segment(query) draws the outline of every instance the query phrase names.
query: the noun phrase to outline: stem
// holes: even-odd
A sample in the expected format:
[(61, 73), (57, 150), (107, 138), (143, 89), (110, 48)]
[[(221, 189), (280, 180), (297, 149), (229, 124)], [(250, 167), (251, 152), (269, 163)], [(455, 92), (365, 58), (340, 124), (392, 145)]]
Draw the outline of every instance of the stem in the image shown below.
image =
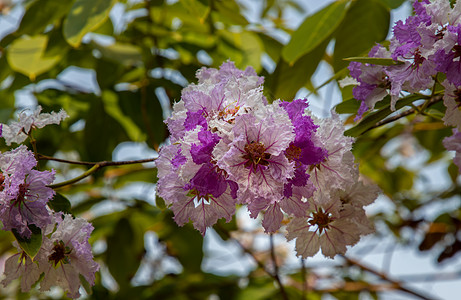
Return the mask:
[[(363, 133), (386, 124), (390, 123), (407, 116), (419, 111), (423, 112), (422, 108), (426, 109), (436, 103), (442, 100), (442, 95), (437, 95), (433, 97), (428, 101), (427, 101), (422, 105), (421, 106), (409, 109), (399, 114), (392, 117), (387, 118), (378, 122), (374, 125), (365, 131)], [(426, 113), (421, 113), (424, 114)]]
[(270, 243), (270, 252), (271, 258), (274, 268), (274, 272), (273, 277), (279, 286), (281, 295), (283, 299), (288, 300), (288, 297), (285, 290), (280, 278), (278, 266), (276, 262), (275, 250), (273, 238), (273, 234), (272, 233), (269, 235)]
[(301, 269), (302, 287), (302, 300), (303, 300), (307, 299), (307, 295), (306, 293), (308, 288), (308, 284), (306, 274), (306, 267), (305, 262), (303, 258), (301, 258)]
[(83, 179), (84, 178), (89, 176), (95, 172), (100, 168), (100, 165), (98, 163), (91, 168), (82, 174), (74, 178), (60, 183), (49, 185), (47, 186), (54, 189), (58, 188), (75, 183)]
[[(218, 223), (214, 226), (219, 227), (220, 231), (224, 233), (230, 240), (234, 240), (245, 253), (250, 255), (255, 262), (258, 266), (260, 268), (272, 278), (276, 281), (279, 286), (281, 295), (283, 300), (289, 300), (289, 299), (283, 286), (278, 275), (271, 272), (265, 267), (264, 263), (260, 261), (252, 251), (244, 246), (240, 241), (235, 238), (231, 236), (227, 229), (221, 226)], [(273, 254), (275, 259), (275, 254), (276, 253), (272, 254), (273, 244), (272, 237), (271, 240), (271, 257)], [(276, 265), (274, 259), (274, 266)]]
[(405, 287), (399, 282), (393, 279), (392, 279), (385, 274), (381, 272), (364, 265), (361, 263), (355, 260), (342, 255), (342, 256), (348, 263), (356, 266), (363, 270), (373, 274), (395, 286), (395, 289), (402, 291), (417, 297), (421, 299), (427, 300), (436, 299), (433, 297), (424, 295), (421, 293), (411, 289)]
[(92, 163), (90, 162), (80, 162), (54, 158), (43, 155), (39, 155), (40, 159), (52, 160), (71, 164), (92, 165), (90, 169), (78, 176), (69, 180), (59, 183), (49, 185), (47, 186), (54, 189), (58, 188), (75, 183), (89, 176), (94, 173), (101, 168), (109, 166), (116, 166), (134, 164), (149, 162), (152, 162), (156, 160), (156, 158), (143, 159), (139, 160), (119, 161), (104, 161)]

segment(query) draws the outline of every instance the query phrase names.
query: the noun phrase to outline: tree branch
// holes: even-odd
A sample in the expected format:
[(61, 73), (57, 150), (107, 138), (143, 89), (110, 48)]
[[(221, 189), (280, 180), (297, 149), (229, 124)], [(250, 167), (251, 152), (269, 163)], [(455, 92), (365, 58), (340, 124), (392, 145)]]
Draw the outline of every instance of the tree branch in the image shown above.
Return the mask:
[(270, 252), (271, 258), (274, 268), (274, 272), (273, 276), (275, 280), (279, 286), (282, 297), (284, 299), (288, 300), (288, 297), (285, 290), (280, 278), (278, 266), (276, 260), (274, 244), (273, 238), (273, 234), (272, 233), (269, 235), (270, 243)]
[(75, 183), (89, 176), (94, 173), (101, 168), (109, 166), (116, 166), (134, 164), (150, 162), (154, 162), (157, 158), (142, 159), (138, 160), (118, 161), (112, 161), (90, 162), (86, 162), (74, 161), (56, 158), (51, 157), (40, 154), (38, 154), (38, 159), (43, 160), (49, 160), (61, 162), (70, 164), (87, 165), (92, 166), (92, 167), (80, 175), (76, 177), (66, 181), (59, 183), (49, 185), (47, 186), (54, 189), (58, 188)]
[[(272, 278), (272, 279), (276, 281), (279, 287), (281, 295), (283, 300), (289, 300), (289, 299), (283, 286), (277, 273), (274, 274), (267, 269), (263, 262), (261, 262), (251, 250), (247, 248), (238, 240), (230, 235), (230, 233), (225, 228), (221, 226), (218, 223), (214, 225), (219, 228), (221, 232), (225, 234), (228, 238), (229, 239), (234, 241), (237, 243), (244, 253), (249, 254), (258, 266), (260, 268)], [(272, 250), (273, 246), (273, 242), (271, 237), (271, 250)], [(274, 260), (274, 266), (276, 265)], [(273, 255), (271, 251), (271, 256)], [(274, 254), (274, 258), (275, 258), (275, 252)]]
[(431, 98), (431, 99), (420, 106), (416, 108), (412, 108), (392, 117), (387, 118), (378, 122), (374, 125), (369, 128), (365, 131), (362, 133), (368, 132), (368, 131), (381, 126), (395, 121), (412, 114), (416, 112), (421, 112), (423, 108), (426, 109), (436, 103), (442, 100), (442, 95), (437, 95)]
[(387, 275), (379, 271), (375, 270), (370, 267), (363, 264), (356, 260), (347, 257), (343, 255), (342, 256), (348, 263), (356, 266), (363, 270), (373, 274), (386, 281), (390, 283), (393, 288), (402, 291), (417, 297), (421, 299), (427, 300), (436, 299), (435, 297), (431, 296), (426, 296), (428, 292), (421, 293), (423, 292), (418, 292), (412, 289), (405, 287), (399, 282), (391, 278)]

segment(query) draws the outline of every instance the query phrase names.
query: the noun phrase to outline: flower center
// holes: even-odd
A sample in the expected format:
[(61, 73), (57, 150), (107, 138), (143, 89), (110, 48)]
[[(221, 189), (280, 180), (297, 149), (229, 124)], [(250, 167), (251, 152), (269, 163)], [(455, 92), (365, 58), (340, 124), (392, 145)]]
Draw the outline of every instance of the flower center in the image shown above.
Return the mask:
[(187, 196), (193, 198), (194, 207), (197, 208), (199, 205), (204, 204), (209, 205), (211, 201), (209, 200), (213, 198), (213, 196), (209, 194), (204, 194), (198, 191), (198, 190), (194, 188), (190, 190), (189, 189)]
[(453, 49), (455, 53), (455, 54), (454, 58), (461, 57), (461, 45), (455, 45), (453, 48)]
[(73, 250), (65, 246), (63, 241), (62, 240), (60, 241), (55, 241), (52, 249), (52, 253), (49, 255), (48, 260), (53, 263), (55, 267), (61, 262), (62, 264), (66, 264), (70, 263), (68, 256), (71, 252)]
[(245, 164), (243, 165), (247, 168), (251, 168), (255, 169), (259, 165), (266, 166), (270, 165), (269, 164), (268, 158), (269, 160), (271, 156), (271, 154), (265, 152), (266, 149), (264, 145), (260, 142), (254, 142), (254, 141), (250, 143), (246, 145), (245, 144), (244, 151), (247, 153), (242, 156), (242, 158), (246, 160)]
[(28, 190), (26, 185), (25, 184), (21, 184), (19, 187), (18, 195), (16, 199), (12, 200), (13, 204), (19, 206), (25, 202), (25, 199), (27, 191)]
[(424, 61), (425, 59), (421, 54), (419, 49), (417, 49), (414, 54), (414, 58), (413, 67), (416, 68), (421, 65)]
[(308, 223), (313, 226), (317, 224), (319, 231), (320, 235), (325, 229), (329, 229), (329, 225), (332, 221), (331, 215), (326, 212), (325, 213), (321, 207), (317, 212), (312, 213), (312, 218)]
[(0, 191), (3, 191), (4, 187), (5, 176), (1, 173), (0, 174)]
[(299, 147), (295, 146), (292, 144), (290, 144), (290, 145), (285, 152), (285, 154), (289, 161), (291, 162), (291, 161), (299, 159), (299, 158), (301, 154), (301, 150)]

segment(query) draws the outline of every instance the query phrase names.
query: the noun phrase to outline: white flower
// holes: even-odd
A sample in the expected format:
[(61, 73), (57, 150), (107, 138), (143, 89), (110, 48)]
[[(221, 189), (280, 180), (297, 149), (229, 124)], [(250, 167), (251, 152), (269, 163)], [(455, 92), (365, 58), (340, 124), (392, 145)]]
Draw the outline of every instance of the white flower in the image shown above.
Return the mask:
[(95, 278), (95, 272), (99, 269), (99, 265), (93, 260), (93, 256), (91, 252), (91, 247), (88, 240), (93, 229), (92, 225), (82, 218), (74, 218), (66, 213), (63, 220), (58, 221), (58, 225), (56, 231), (52, 233), (50, 238), (44, 237), (42, 247), (36, 258), (39, 264), (40, 272), (44, 272), (44, 277), (40, 284), (40, 291), (48, 291), (53, 286), (60, 286), (66, 291), (68, 296), (72, 298), (77, 298), (80, 296), (79, 292), (80, 282), (79, 275), (83, 276), (89, 284), (93, 285)]
[(11, 143), (21, 143), (25, 141), (32, 128), (42, 128), (47, 125), (52, 124), (58, 124), (64, 119), (68, 117), (67, 113), (61, 109), (58, 113), (54, 112), (48, 113), (40, 113), (42, 108), (39, 105), (36, 110), (31, 114), (29, 115), (24, 111), (19, 114), (19, 122), (12, 122), (10, 125), (2, 124), (1, 138), (2, 136), (4, 138), (7, 145), (11, 145)]
[(19, 253), (15, 254), (7, 259), (5, 263), (4, 270), (4, 275), (7, 277), (1, 282), (5, 288), (11, 281), (21, 277), (21, 291), (26, 292), (30, 290), (32, 285), (39, 279), (41, 273), (39, 270), (38, 264), (33, 262), (32, 261), (27, 254), (25, 254), (19, 246), (16, 241), (12, 244), (18, 249)]

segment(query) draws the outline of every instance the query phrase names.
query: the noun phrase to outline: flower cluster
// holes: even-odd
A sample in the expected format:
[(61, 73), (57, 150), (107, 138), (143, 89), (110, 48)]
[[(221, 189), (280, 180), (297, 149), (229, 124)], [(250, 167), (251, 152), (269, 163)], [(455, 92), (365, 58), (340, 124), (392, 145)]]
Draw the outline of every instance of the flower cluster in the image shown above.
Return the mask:
[(413, 6), (415, 14), (409, 17), (404, 21), (398, 21), (393, 28), (394, 35), (391, 39), (389, 49), (379, 45), (375, 46), (369, 53), (369, 57), (382, 58), (391, 58), (401, 64), (388, 66), (354, 62), (349, 65), (350, 74), (356, 81), (357, 86), (353, 90), (353, 96), (362, 103), (357, 114), (356, 121), (368, 110), (373, 109), (376, 103), (382, 100), (388, 94), (391, 98), (391, 109), (395, 110), (395, 104), (403, 92), (413, 93), (433, 88), (436, 81), (445, 78), (441, 83), (444, 89), (443, 102), (446, 108), (445, 114), (443, 118), (445, 125), (455, 127), (457, 132), (461, 131), (461, 2), (457, 1), (452, 8), (450, 1), (442, 0), (422, 0), (414, 2)]
[[(60, 286), (68, 292), (68, 296), (74, 298), (79, 297), (80, 275), (90, 284), (94, 284), (94, 275), (100, 266), (94, 261), (88, 239), (93, 227), (83, 219), (57, 213), (51, 210), (47, 205), (55, 194), (54, 190), (48, 186), (54, 181), (55, 171), (36, 171), (37, 161), (34, 154), (25, 146), (21, 145), (14, 149), (0, 154), (0, 218), (2, 229), (12, 231), (19, 241), (14, 243), (19, 252), (7, 260), (5, 266), (5, 279), (1, 282), (5, 286), (15, 279), (21, 277), (21, 290), (25, 292), (44, 275), (40, 285), (42, 291), (49, 290), (51, 286)], [(14, 122), (9, 125), (0, 124), (0, 136), (5, 138), (6, 144), (23, 142), (34, 128), (41, 128), (49, 124), (57, 124), (68, 115), (63, 111), (56, 113), (46, 114), (40, 113), (40, 106), (31, 116), (21, 112), (19, 122)], [(33, 235), (40, 236), (42, 241), (37, 253), (33, 257), (29, 256), (31, 252), (27, 252), (21, 248), (21, 243), (29, 244), (34, 239)]]
[(53, 286), (61, 286), (67, 293), (67, 297), (76, 298), (80, 297), (79, 289), (80, 287), (80, 274), (89, 284), (94, 285), (95, 273), (100, 267), (94, 260), (88, 240), (93, 229), (92, 225), (82, 218), (74, 218), (70, 215), (55, 214), (54, 218), (57, 225), (53, 224), (47, 227), (46, 231), (44, 231), (42, 245), (36, 256), (32, 259), (15, 243), (18, 253), (8, 258), (5, 264), (5, 272), (6, 278), (1, 282), (4, 286), (8, 285), (13, 279), (21, 278), (21, 290), (24, 292), (29, 291), (34, 284), (39, 280), (42, 273), (44, 274), (43, 278), (40, 282), (40, 291), (47, 291)]
[[(288, 226), (288, 239), (297, 238), (297, 253), (303, 257), (312, 256), (319, 250), (320, 243), (325, 255), (331, 257), (338, 253), (344, 253), (347, 245), (354, 245), (362, 234), (368, 234), (372, 229), (362, 207), (372, 202), (378, 195), (375, 186), (365, 186), (359, 182), (359, 175), (351, 150), (353, 140), (343, 135), (344, 129), (338, 116), (334, 112), (332, 118), (321, 120), (309, 114), (307, 100), (299, 99), (289, 102), (275, 101), (269, 104), (262, 92), (263, 77), (258, 77), (251, 67), (243, 71), (237, 69), (232, 62), (226, 62), (219, 69), (203, 68), (197, 72), (198, 83), (190, 85), (183, 90), (181, 100), (175, 104), (172, 116), (167, 120), (171, 144), (163, 146), (156, 162), (158, 170), (158, 193), (173, 210), (175, 221), (181, 226), (190, 220), (202, 234), (220, 218), (231, 219), (237, 204), (247, 205), (252, 217), (256, 218), (260, 213), (264, 215), (262, 224), (266, 232), (276, 232), (281, 226), (285, 215), (292, 221)], [(364, 197), (364, 201), (356, 200), (356, 197)]]

